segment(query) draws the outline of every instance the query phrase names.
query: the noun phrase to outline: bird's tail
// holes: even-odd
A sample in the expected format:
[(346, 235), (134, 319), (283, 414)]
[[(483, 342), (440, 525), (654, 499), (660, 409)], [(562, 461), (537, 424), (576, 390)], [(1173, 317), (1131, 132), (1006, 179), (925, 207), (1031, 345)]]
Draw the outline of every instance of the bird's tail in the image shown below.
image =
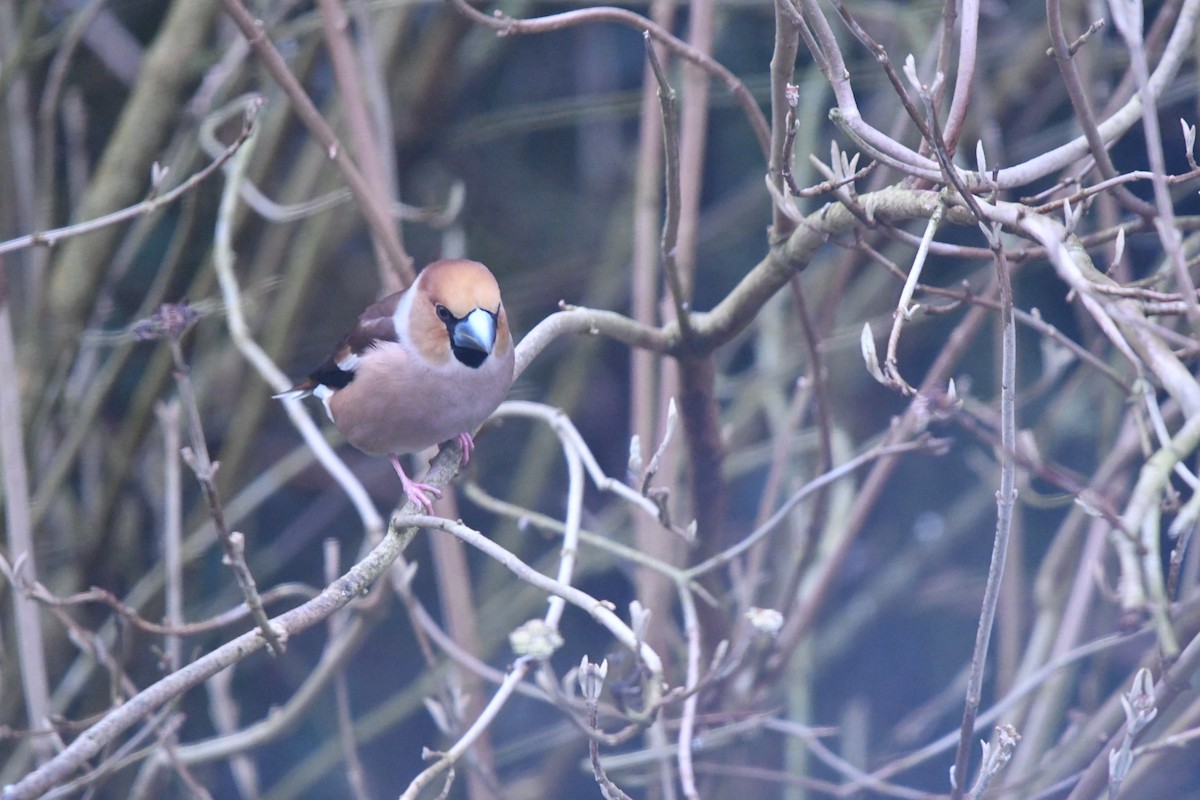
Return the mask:
[(273, 399), (285, 400), (290, 399), (299, 400), (312, 394), (313, 390), (317, 385), (315, 381), (310, 378), (295, 384), (291, 389), (272, 395)]

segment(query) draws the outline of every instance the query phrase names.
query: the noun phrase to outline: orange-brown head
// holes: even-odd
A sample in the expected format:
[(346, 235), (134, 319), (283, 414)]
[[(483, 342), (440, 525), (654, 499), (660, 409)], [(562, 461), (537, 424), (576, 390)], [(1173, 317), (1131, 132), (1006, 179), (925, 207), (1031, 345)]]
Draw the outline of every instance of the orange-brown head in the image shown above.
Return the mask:
[(454, 357), (468, 367), (478, 367), (492, 352), (504, 357), (513, 346), (497, 282), (490, 270), (479, 262), (462, 259), (436, 261), (422, 271), (408, 293), (411, 297), (397, 307), (394, 318), (398, 330), (406, 330), (414, 348), (432, 363), (445, 363)]

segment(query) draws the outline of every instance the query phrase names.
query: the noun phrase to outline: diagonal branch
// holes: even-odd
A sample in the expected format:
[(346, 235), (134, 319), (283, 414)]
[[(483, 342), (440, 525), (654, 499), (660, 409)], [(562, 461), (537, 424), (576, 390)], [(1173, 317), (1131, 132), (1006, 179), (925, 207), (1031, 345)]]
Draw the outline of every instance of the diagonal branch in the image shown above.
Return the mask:
[(398, 272), (407, 283), (411, 283), (415, 276), (412, 260), (401, 244), (386, 205), (377, 201), (371, 187), (330, 126), (265, 32), (262, 21), (255, 18), (240, 0), (222, 0), (222, 4), (268, 71), (288, 96), (297, 114), (332, 160), (337, 164), (361, 208), (368, 225), (391, 263), (390, 267)]

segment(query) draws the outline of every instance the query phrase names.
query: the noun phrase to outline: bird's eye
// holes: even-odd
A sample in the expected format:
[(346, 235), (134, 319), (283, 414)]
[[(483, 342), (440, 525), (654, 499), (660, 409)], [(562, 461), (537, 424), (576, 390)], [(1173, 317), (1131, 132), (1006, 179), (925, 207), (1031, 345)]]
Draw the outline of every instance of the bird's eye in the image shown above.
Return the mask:
[(436, 313), (439, 319), (445, 322), (451, 322), (454, 318), (450, 311), (444, 306), (440, 304), (436, 306)]

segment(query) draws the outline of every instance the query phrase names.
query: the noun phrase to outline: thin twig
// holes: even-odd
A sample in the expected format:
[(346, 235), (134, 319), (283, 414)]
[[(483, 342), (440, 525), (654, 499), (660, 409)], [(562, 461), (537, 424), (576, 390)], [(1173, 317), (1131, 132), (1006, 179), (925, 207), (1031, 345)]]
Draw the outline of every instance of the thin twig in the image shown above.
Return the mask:
[[(7, 548), (12, 560), (11, 571), (21, 576), (22, 581), (36, 581), (38, 575), (30, 499), (30, 490), (19, 380), (0, 380), (0, 470), (2, 479)], [(38, 729), (47, 724), (51, 712), (50, 691), (42, 629), (37, 605), (18, 592), (13, 599), (15, 631), (20, 643), (16, 653), (26, 717), (30, 728)], [(0, 263), (0, 375), (20, 376), (12, 325), (12, 318), (7, 278)], [(50, 756), (50, 740), (40, 737), (34, 741), (36, 758), (40, 761)]]
[(684, 795), (691, 800), (699, 800), (693, 767), (693, 753), (692, 749), (699, 696), (694, 690), (700, 682), (701, 632), (694, 599), (685, 584), (679, 584), (678, 591), (683, 618), (683, 632), (687, 646), (686, 675), (684, 689), (689, 693), (684, 702), (679, 724), (677, 761), (678, 761), (680, 781)]
[[(1010, 713), (1024, 699), (1044, 685), (1046, 680), (1065, 667), (1090, 656), (1113, 649), (1149, 635), (1150, 630), (1143, 630), (1133, 634), (1108, 636), (1086, 643), (1047, 662), (1011, 689), (1009, 693), (976, 719), (976, 734), (982, 726), (995, 723), (1002, 714)], [(903, 773), (955, 747), (960, 739), (960, 730), (953, 730), (913, 752), (896, 759), (876, 769), (868, 775), (872, 779), (882, 779)], [(856, 780), (844, 787), (848, 795), (858, 788), (871, 785), (860, 780)]]
[(541, 33), (585, 24), (614, 23), (647, 33), (673, 53), (701, 68), (726, 87), (744, 113), (752, 128), (764, 157), (769, 157), (770, 143), (770, 129), (754, 95), (734, 74), (706, 53), (673, 35), (665, 27), (629, 10), (602, 6), (575, 10), (533, 19), (515, 19), (501, 12), (490, 15), (474, 8), (465, 0), (451, 0), (456, 10), (476, 23), (494, 30), (500, 35)]
[[(591, 663), (585, 655), (579, 671), (579, 684), (587, 707), (587, 728), (599, 732), (598, 714), (599, 698), (607, 672), (607, 660), (598, 665)], [(606, 800), (632, 800), (629, 796), (613, 782), (604, 769), (599, 757), (599, 737), (589, 737), (589, 754), (594, 778)]]
[[(265, 219), (275, 222), (291, 222), (305, 219), (354, 200), (354, 193), (344, 188), (332, 190), (307, 200), (291, 203), (278, 202), (270, 197), (247, 177), (242, 176), (240, 188), (241, 199), (254, 211)], [(451, 185), (444, 206), (417, 207), (393, 200), (388, 206), (394, 220), (421, 222), (438, 229), (445, 228), (458, 219), (465, 201), (465, 186), (460, 180)], [(250, 94), (235, 98), (204, 118), (199, 126), (197, 139), (202, 149), (215, 159), (226, 148), (217, 138), (217, 132), (230, 117), (239, 113), (248, 102), (254, 102), (257, 96)]]
[[(1047, 21), (1052, 45), (1052, 51), (1077, 122), (1089, 146), (1089, 152), (1102, 178), (1111, 179), (1119, 173), (1112, 161), (1105, 142), (1098, 129), (1094, 113), (1085, 88), (1085, 83), (1077, 68), (1077, 63), (1064, 29), (1061, 0), (1048, 0), (1046, 6)], [(1116, 187), (1114, 195), (1126, 209), (1143, 216), (1151, 216), (1155, 210), (1151, 204), (1135, 196), (1123, 187)]]
[[(183, 604), (182, 523), (182, 487), (178, 456), (182, 448), (179, 426), (180, 403), (175, 399), (155, 406), (163, 433), (164, 455), (164, 493), (163, 548), (165, 625), (174, 628), (181, 626), (184, 618)], [(182, 664), (182, 641), (178, 635), (168, 634), (165, 644), (165, 651), (170, 670), (178, 669)]]
[[(675, 583), (687, 580), (685, 571), (653, 557), (638, 548), (629, 546), (615, 540), (609, 536), (581, 528), (579, 532), (580, 542), (617, 558), (659, 574)], [(467, 483), (464, 490), (465, 497), (486, 510), (509, 518), (521, 524), (561, 535), (565, 534), (565, 524), (551, 517), (488, 495), (477, 484)], [(713, 598), (705, 594), (703, 588), (693, 583), (691, 588), (704, 596), (705, 600), (715, 606), (720, 604)]]
[(336, 163), (359, 204), (367, 223), (387, 254), (392, 266), (408, 284), (415, 278), (412, 260), (401, 244), (385, 204), (377, 202), (369, 184), (332, 129), (267, 35), (260, 20), (256, 19), (240, 0), (222, 0), (222, 4), (268, 71), (288, 96), (297, 114), (317, 140), (330, 159)]
[[(530, 403), (509, 402), (497, 414), (513, 414), (517, 412), (547, 421), (558, 435), (567, 461), (569, 482), (564, 538), (556, 578), (545, 577), (487, 538), (460, 523), (433, 517), (414, 517), (410, 519), (423, 527), (434, 527), (451, 533), (465, 543), (483, 551), (513, 571), (524, 580), (552, 593), (540, 625), (548, 642), (555, 638), (561, 644), (557, 631), (567, 602), (586, 610), (630, 647), (650, 674), (643, 687), (649, 704), (641, 716), (648, 718), (656, 712), (662, 665), (656, 653), (606, 608), (597, 616), (601, 604), (589, 598), (571, 585), (577, 557), (583, 498), (585, 463), (597, 484), (612, 481), (603, 477), (593, 457), (572, 425), (564, 424), (565, 416), (549, 408)], [(556, 644), (531, 656), (518, 649), (520, 656), (477, 718), (447, 751), (436, 754), (437, 760), (410, 782), (401, 798), (414, 798), (440, 774), (452, 768), (486, 731), (495, 717), (515, 692), (534, 663), (548, 657)], [(621, 487), (620, 495), (642, 498), (619, 481), (608, 485)], [(623, 639), (617, 632), (629, 632)], [(598, 609), (587, 608), (594, 603)]]
[[(305, 717), (312, 714), (318, 701), (328, 690), (329, 685), (346, 664), (358, 651), (381, 618), (362, 613), (354, 617), (346, 627), (341, 636), (327, 642), (315, 667), (305, 674), (305, 679), (282, 706), (275, 707), (262, 719), (236, 730), (204, 740), (191, 742), (178, 748), (178, 757), (188, 764), (198, 764), (233, 757), (292, 733)], [(365, 601), (359, 601), (367, 609), (385, 595), (378, 584), (364, 587)]]
[[(785, 185), (794, 195), (798, 192), (792, 175), (793, 147), (798, 123), (796, 115), (799, 89), (792, 83), (799, 46), (800, 31), (803, 26), (803, 21), (793, 7), (792, 0), (774, 0), (775, 24), (774, 46), (770, 64), (771, 84), (771, 149), (767, 178), (781, 193)], [(777, 204), (773, 209), (771, 239), (778, 239), (790, 233), (794, 226), (788, 215)]]
[[(62, 598), (54, 596), (41, 583), (34, 583), (25, 587), (32, 598), (49, 607), (56, 608), (88, 603), (99, 603), (111, 609), (134, 627), (151, 634), (173, 637), (186, 637), (210, 632), (239, 622), (249, 617), (249, 610), (244, 603), (206, 620), (193, 623), (158, 624), (141, 617), (134, 608), (120, 600), (109, 591), (97, 587)], [(290, 583), (277, 585), (261, 593), (260, 597), (265, 605), (291, 598), (312, 599), (319, 591), (303, 584)]]
[(639, 642), (632, 629), (606, 604), (575, 587), (564, 584), (537, 571), (481, 533), (459, 522), (425, 515), (406, 515), (393, 522), (397, 526), (412, 525), (423, 528), (433, 528), (452, 534), (502, 565), (524, 582), (561, 599), (583, 611), (604, 628), (623, 646), (635, 651), (640, 659), (647, 665), (655, 679), (647, 683), (647, 707), (652, 708), (657, 706), (657, 696), (661, 691), (663, 662), (657, 653), (644, 642)]
[[(357, 57), (355, 45), (351, 40), (349, 19), (339, 0), (318, 0), (325, 39), (341, 98), (356, 164), (361, 169), (373, 207), (386, 208), (390, 205), (389, 188), (391, 177), (385, 170), (383, 152), (390, 144), (377, 138), (368, 108), (361, 80), (363, 68)], [(373, 242), (376, 254), (382, 293), (389, 294), (402, 288), (397, 271), (386, 268), (389, 244), (383, 241), (381, 233), (373, 230)], [(402, 247), (401, 228), (390, 224), (386, 228), (395, 238), (395, 243)]]
[(137, 217), (149, 214), (171, 203), (204, 181), (218, 170), (239, 151), (253, 131), (255, 119), (263, 103), (259, 98), (246, 104), (243, 127), (238, 136), (217, 158), (172, 189), (160, 194), (157, 186), (152, 186), (153, 195), (140, 203), (81, 223), (19, 237), (0, 243), (0, 254), (34, 246), (53, 246), (63, 240), (101, 229)]
[[(48, 762), (5, 789), (5, 800), (33, 800), (66, 781), (122, 733), (177, 696), (266, 646), (266, 641), (256, 629), (216, 648), (148, 687), (111, 712), (79, 736)], [(394, 561), (416, 534), (416, 528), (396, 528), (391, 531), (360, 561), (312, 600), (272, 619), (270, 624), (289, 636), (316, 625), (363, 593)], [(445, 480), (446, 472), (440, 470), (436, 477)], [(180, 747), (181, 755), (188, 749)]]
[(234, 573), (252, 618), (267, 642), (273, 655), (283, 655), (284, 642), (270, 624), (244, 553), (245, 536), (228, 528), (216, 480), (217, 464), (210, 459), (197, 401), (190, 380), (189, 368), (184, 358), (179, 339), (180, 332), (169, 336), (168, 341), (175, 367), (175, 376), (179, 394), (185, 412), (191, 445), (182, 450), (184, 460), (195, 474), (203, 493), (228, 565)]
[[(401, 795), (401, 800), (412, 800), (440, 774), (447, 771), (452, 776), (454, 772), (454, 766), (490, 725), (515, 692), (534, 662), (529, 657), (521, 657), (515, 662), (485, 708), (471, 725), (448, 750), (441, 752), (426, 751), (426, 758), (436, 758), (434, 763), (416, 776)], [(422, 524), (421, 527), (433, 527)]]
[(904, 380), (899, 371), (897, 350), (902, 327), (916, 309), (911, 303), (916, 288), (919, 283), (931, 242), (943, 217), (945, 207), (939, 205), (929, 220), (924, 234), (907, 276), (893, 316), (893, 325), (889, 336), (884, 366), (884, 372), (904, 394), (911, 395), (915, 390)]
[[(366, 784), (365, 771), (359, 756), (355, 739), (353, 713), (351, 709), (345, 668), (339, 668), (333, 680), (338, 736), (344, 761), (347, 781), (354, 800), (367, 800), (371, 795)], [(329, 538), (324, 541), (324, 580), (327, 585), (337, 579), (340, 569), (340, 546), (337, 539)], [(343, 609), (329, 617), (328, 624), (330, 640), (337, 640), (343, 637), (347, 626), (347, 610)]]
[[(971, 98), (975, 88), (974, 80), (978, 54), (978, 33), (980, 10), (980, 0), (962, 0), (961, 9), (956, 15), (960, 21), (958, 33), (959, 45), (958, 57), (953, 71), (955, 75), (955, 86), (945, 125), (945, 146), (948, 153), (953, 156), (966, 119)], [(955, 14), (955, 0), (947, 0), (944, 7), (947, 14)], [(942, 35), (949, 39), (952, 32), (944, 27)], [(946, 67), (938, 67), (941, 71), (946, 72)]]
[[(224, 670), (205, 683), (205, 687), (209, 701), (209, 714), (218, 737), (235, 736), (242, 724), (242, 708), (235, 697), (234, 682), (235, 675), (233, 670)], [(248, 749), (230, 754), (230, 769), (241, 797), (255, 797), (259, 795), (259, 773), (255, 762), (248, 754)], [(172, 764), (184, 765), (188, 763), (175, 746), (167, 754)]]
[(606, 475), (574, 424), (567, 415), (559, 410), (532, 401), (505, 401), (494, 413), (495, 417), (516, 416), (542, 420), (558, 435), (569, 452), (577, 453), (593, 484), (602, 491), (611, 492), (659, 521), (663, 526), (684, 538), (688, 537), (687, 530), (674, 525), (663, 506), (621, 481)]
[[(804, 15), (820, 53), (820, 61), (839, 105), (829, 115), (863, 149), (882, 162), (907, 174), (927, 180), (938, 181), (944, 175), (937, 162), (919, 154), (867, 123), (860, 113), (850, 81), (851, 72), (846, 66), (838, 41), (823, 14), (817, 0), (802, 0)], [(1067, 167), (1088, 154), (1088, 143), (1083, 135), (1049, 151), (1040, 153), (1026, 162), (1001, 169), (985, 179), (977, 174), (963, 173), (970, 185), (993, 186), (1003, 189), (1027, 185)], [(1170, 31), (1170, 37), (1159, 61), (1147, 84), (1148, 94), (1158, 97), (1171, 83), (1190, 52), (1197, 24), (1200, 20), (1200, 0), (1185, 0), (1178, 17)], [(1105, 142), (1116, 141), (1141, 119), (1142, 108), (1139, 95), (1134, 95), (1097, 127)]]
[(908, 452), (939, 448), (942, 443), (935, 439), (924, 438), (914, 441), (889, 443), (872, 449), (829, 471), (809, 482), (787, 500), (766, 522), (735, 545), (686, 570), (687, 577), (694, 579), (731, 561), (773, 530), (803, 500), (818, 490), (852, 473), (861, 467), (877, 459)]
[(1174, 203), (1168, 190), (1163, 149), (1163, 139), (1159, 126), (1157, 101), (1150, 87), (1151, 78), (1142, 34), (1143, 18), (1142, 3), (1129, 0), (1114, 0), (1110, 5), (1114, 22), (1125, 42), (1131, 58), (1133, 72), (1142, 102), (1142, 120), (1145, 136), (1146, 153), (1150, 166), (1154, 196), (1154, 223), (1162, 246), (1184, 297), (1186, 313), (1193, 333), (1200, 331), (1200, 304), (1196, 296), (1196, 287), (1183, 255), (1181, 237), (1175, 222)]
[(47, 797), (57, 800), (83, 788), (96, 783), (106, 777), (134, 763), (141, 761), (154, 754), (163, 752), (157, 740), (146, 748), (138, 749), (147, 738), (175, 732), (183, 720), (181, 715), (174, 713), (169, 707), (158, 711), (134, 734), (113, 751), (94, 768), (87, 771), (74, 780), (65, 783)]
[(682, 337), (686, 344), (692, 336), (690, 321), (690, 297), (684, 284), (676, 258), (676, 250), (678, 243), (682, 199), (681, 194), (679, 123), (675, 91), (670, 85), (660, 63), (648, 30), (644, 35), (646, 55), (658, 85), (658, 95), (661, 107), (664, 160), (665, 205), (663, 226), (660, 241), (660, 259), (670, 291)]
[[(292, 383), (253, 338), (242, 307), (242, 293), (234, 270), (233, 231), (240, 183), (247, 167), (251, 145), (232, 162), (219, 210), (214, 236), (213, 262), (220, 286), (231, 340), (250, 364), (275, 391), (285, 391)], [(346, 466), (326, 440), (298, 400), (284, 400), (284, 407), (290, 419), (321, 464), (351, 500), (369, 537), (376, 538), (383, 531), (383, 520), (361, 482)]]
[[(1200, 637), (1194, 637), (1183, 650), (1176, 661), (1165, 668), (1152, 689), (1155, 705), (1161, 715), (1165, 713), (1182, 692), (1190, 688), (1190, 679), (1200, 667)], [(1066, 800), (1082, 800), (1098, 797), (1108, 782), (1110, 772), (1110, 753), (1120, 748), (1130, 728), (1127, 721), (1115, 731), (1085, 770)]]
[(1016, 450), (1015, 394), (1016, 366), (1016, 340), (1011, 275), (997, 225), (990, 233), (989, 241), (994, 249), (1001, 307), (1000, 316), (1002, 331), (1000, 410), (1001, 448), (997, 455), (1000, 466), (999, 488), (996, 494), (997, 510), (996, 532), (969, 675), (959, 741), (953, 768), (951, 792), (952, 800), (959, 800), (966, 790), (968, 764), (977, 714), (979, 708), (991, 634), (1006, 562), (1016, 496), (1016, 471), (1013, 454)]

